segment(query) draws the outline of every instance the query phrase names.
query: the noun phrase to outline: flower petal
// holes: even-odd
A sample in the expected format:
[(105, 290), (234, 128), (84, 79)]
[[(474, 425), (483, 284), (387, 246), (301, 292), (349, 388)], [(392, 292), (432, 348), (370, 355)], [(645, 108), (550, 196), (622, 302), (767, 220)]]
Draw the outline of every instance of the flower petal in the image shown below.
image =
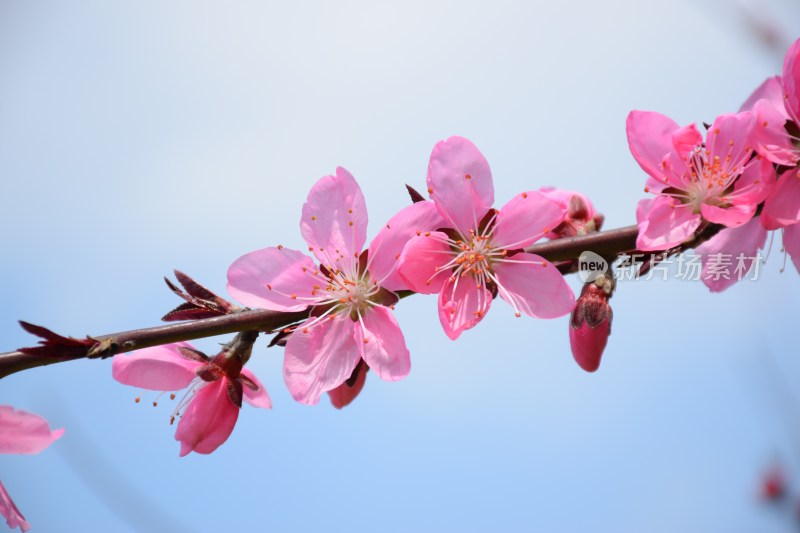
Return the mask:
[(0, 483), (0, 514), (6, 519), (8, 527), (12, 529), (19, 527), (22, 532), (27, 532), (31, 527), (14, 503), (10, 497), (1, 481)]
[(800, 223), (794, 224), (787, 227), (783, 230), (783, 243), (785, 251), (789, 254), (797, 271), (800, 272)]
[(112, 378), (123, 384), (150, 390), (171, 391), (179, 390), (187, 387), (196, 376), (196, 371), (203, 363), (191, 360), (181, 355), (178, 348), (182, 346), (192, 348), (190, 344), (183, 342), (141, 349), (134, 352), (115, 355), (112, 362)]
[(728, 227), (736, 227), (745, 223), (751, 219), (756, 211), (756, 204), (739, 204), (724, 208), (707, 204), (701, 205), (701, 213), (704, 219), (710, 222), (721, 224)]
[(51, 431), (47, 421), (41, 416), (3, 405), (0, 409), (0, 454), (36, 454), (47, 448), (50, 444), (62, 436), (64, 430), (60, 429)]
[(800, 222), (800, 168), (785, 170), (778, 180), (777, 184), (765, 202), (761, 215), (762, 222), (767, 229), (775, 229)]
[(369, 368), (362, 360), (356, 367), (351, 377), (339, 386), (328, 391), (331, 403), (336, 409), (341, 409), (351, 403), (360, 393), (364, 386)]
[(353, 333), (355, 324), (348, 315), (336, 315), (332, 318), (325, 319), (308, 328), (307, 333), (303, 331), (315, 318), (310, 318), (289, 337), (285, 348), (284, 369), (284, 380), (295, 401), (316, 406), (322, 393), (330, 390), (340, 385), (349, 378), (360, 358), (360, 347), (356, 344)]
[(587, 212), (579, 214), (579, 218), (588, 220), (595, 216), (596, 211), (590, 199), (586, 196), (578, 192), (560, 189), (549, 186), (539, 188), (538, 192), (542, 194), (559, 205), (564, 212), (568, 212), (571, 203), (574, 203), (574, 198), (577, 197), (580, 205)]
[(427, 183), (431, 197), (442, 216), (463, 235), (467, 235), (470, 229), (475, 229), (478, 223), (493, 204), (494, 200), (493, 182), (489, 165), (485, 158), (472, 142), (462, 137), (454, 136), (436, 144), (431, 155), (428, 168)]
[(800, 38), (790, 46), (785, 57), (782, 80), (785, 95), (786, 109), (796, 124), (800, 125)]
[(398, 261), (397, 273), (408, 288), (418, 293), (425, 294), (431, 294), (438, 293), (450, 274), (451, 269), (441, 270), (443, 266), (453, 259), (455, 255), (446, 241), (448, 237), (442, 232), (430, 232), (410, 239), (405, 246)]
[(528, 253), (519, 253), (503, 262), (494, 265), (494, 273), (499, 283), (498, 295), (520, 312), (536, 318), (554, 318), (570, 313), (575, 306), (575, 296), (563, 276), (553, 264), (540, 256)]
[(373, 279), (386, 289), (394, 291), (410, 289), (396, 271), (397, 264), (404, 247), (409, 240), (420, 233), (432, 231), (442, 227), (446, 224), (432, 201), (422, 201), (413, 204), (403, 209), (393, 216), (370, 243), (367, 269)]
[(223, 378), (202, 386), (181, 416), (174, 438), (181, 443), (180, 456), (182, 457), (193, 451), (202, 454), (210, 454), (226, 441), (231, 434), (238, 418), (240, 409), (233, 404), (228, 395), (227, 388), (228, 380)]
[(271, 400), (264, 385), (260, 381), (253, 372), (247, 369), (243, 369), (240, 373), (254, 383), (258, 388), (258, 390), (252, 390), (246, 385), (243, 387), (244, 399), (247, 403), (255, 407), (262, 408), (271, 409), (272, 405)]
[[(629, 113), (626, 122), (626, 129), (629, 146), (632, 154), (643, 170), (654, 179), (648, 182), (649, 190), (658, 191), (670, 177), (662, 165), (675, 151), (675, 144), (673, 138), (674, 133), (681, 130), (682, 134), (677, 138), (684, 144), (689, 141), (691, 135), (691, 128), (682, 130), (676, 122), (660, 113), (634, 110)], [(703, 141), (698, 132), (698, 144)]]
[(354, 341), (361, 344), (362, 351), (361, 356), (370, 368), (382, 379), (388, 381), (397, 381), (407, 376), (410, 370), (410, 354), (405, 342), (403, 334), (391, 311), (384, 306), (376, 306), (363, 315), (363, 329), (359, 323), (358, 328), (359, 334)]
[(703, 267), (701, 277), (705, 285), (713, 292), (723, 291), (744, 277), (749, 271), (754, 263), (758, 249), (763, 248), (767, 234), (759, 219), (755, 217), (747, 223), (738, 227), (724, 229), (707, 241), (696, 248), (697, 254), (701, 256)]
[(498, 211), (491, 239), (492, 246), (505, 249), (519, 249), (534, 243), (559, 225), (567, 215), (567, 210), (538, 191), (530, 191), (516, 195)]
[(319, 299), (312, 296), (313, 286), (325, 280), (324, 275), (319, 272), (312, 259), (300, 251), (284, 248), (279, 246), (261, 249), (241, 256), (229, 268), (227, 274), (228, 279), (227, 290), (234, 298), (248, 306), (279, 311), (300, 311), (315, 303)]
[(792, 144), (791, 138), (785, 128), (785, 122), (790, 119), (784, 104), (783, 90), (780, 76), (775, 76), (768, 79), (758, 87), (743, 105), (741, 111), (752, 111), (756, 116), (756, 123), (753, 130), (753, 136), (754, 146), (759, 154), (777, 164), (791, 166), (796, 163), (800, 153)]
[(723, 114), (717, 117), (706, 135), (706, 149), (708, 153), (708, 160), (712, 161), (718, 158), (721, 161), (725, 161), (725, 168), (733, 170), (729, 173), (733, 176), (741, 173), (747, 161), (750, 157), (754, 146), (753, 135), (755, 123), (755, 115), (749, 112)]
[(302, 209), (301, 232), (310, 249), (321, 263), (331, 268), (351, 272), (366, 241), (367, 215), (366, 203), (361, 189), (352, 175), (342, 167), (337, 167), (335, 176), (324, 176), (313, 186)]
[(785, 114), (785, 119), (789, 119), (788, 113), (785, 113), (785, 109), (783, 105), (784, 98), (783, 94), (782, 81), (780, 76), (773, 76), (766, 79), (748, 98), (742, 105), (739, 110), (740, 112), (745, 111), (753, 111), (758, 103), (763, 100), (770, 102), (780, 108)]
[(637, 222), (639, 226), (639, 231), (637, 239), (637, 248), (643, 251), (653, 251), (664, 250), (678, 245), (688, 239), (700, 225), (701, 217), (671, 198), (664, 196), (659, 196), (654, 198), (640, 200), (637, 206)]
[(470, 277), (458, 277), (452, 278), (448, 277), (440, 293), (438, 305), (438, 310), (440, 321), (447, 336), (452, 340), (456, 340), (462, 332), (475, 326), (481, 321), (490, 308), (492, 300), (492, 294), (482, 286), (476, 286), (475, 280)]

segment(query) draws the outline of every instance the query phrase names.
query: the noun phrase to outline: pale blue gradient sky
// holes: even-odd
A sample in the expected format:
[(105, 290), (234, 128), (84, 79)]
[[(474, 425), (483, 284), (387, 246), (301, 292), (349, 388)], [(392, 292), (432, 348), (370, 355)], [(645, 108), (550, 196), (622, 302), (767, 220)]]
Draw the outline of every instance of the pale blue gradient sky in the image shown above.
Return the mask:
[[(630, 2), (599, 2), (363, 2), (245, 3), (0, 2), (0, 352), (34, 342), (14, 322), (20, 318), (77, 336), (150, 326), (177, 301), (160, 280), (178, 267), (224, 295), (226, 267), (239, 255), (272, 244), (303, 248), (298, 229), (300, 210), (310, 185), (342, 164), (358, 178), (367, 199), (371, 232), (408, 202), (403, 183), (422, 186), (432, 144), (454, 133), (472, 138), (491, 163), (499, 205), (518, 191), (552, 185), (586, 192), (614, 227), (630, 224), (646, 178), (628, 153), (623, 121), (631, 108), (658, 110), (685, 124), (735, 110), (765, 77), (779, 73), (781, 57), (755, 40), (734, 2)], [(786, 531), (790, 523), (756, 502), (760, 469), (779, 455), (800, 481), (795, 398), (800, 370), (795, 338), (800, 292), (795, 270), (779, 274), (782, 256), (776, 244), (762, 278), (713, 296), (699, 283), (625, 283), (614, 298), (615, 326), (600, 372), (585, 375), (571, 359), (566, 320), (519, 319), (500, 301), (480, 326), (451, 343), (440, 330), (433, 297), (411, 297), (396, 309), (412, 354), (412, 374), (394, 385), (370, 376), (362, 396), (345, 411), (294, 404), (281, 382), (281, 350), (257, 345), (251, 366), (273, 395), (274, 411), (244, 409), (231, 439), (211, 456), (179, 457), (167, 406), (149, 407), (150, 396), (112, 381), (109, 361), (83, 361), (34, 370), (1, 380), (0, 402), (42, 414), (67, 433), (40, 456), (0, 456), (0, 477), (37, 532), (142, 530), (391, 531)], [(800, 35), (800, 7), (790, 0), (762, 1), (758, 13), (772, 13), (789, 39)], [(196, 342), (209, 352), (223, 338)]]

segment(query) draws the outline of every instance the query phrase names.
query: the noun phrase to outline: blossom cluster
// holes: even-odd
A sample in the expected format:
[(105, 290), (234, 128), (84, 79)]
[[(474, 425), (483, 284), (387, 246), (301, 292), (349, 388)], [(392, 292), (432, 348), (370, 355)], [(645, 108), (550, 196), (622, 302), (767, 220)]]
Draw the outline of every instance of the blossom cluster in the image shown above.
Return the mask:
[[(438, 294), (438, 317), (445, 334), (453, 340), (482, 321), (496, 296), (506, 301), (517, 317), (555, 318), (569, 314), (575, 306), (575, 296), (556, 265), (540, 256), (525, 252), (525, 247), (543, 238), (554, 239), (597, 231), (603, 220), (585, 196), (552, 188), (523, 191), (498, 209), (494, 205), (494, 188), (489, 163), (470, 140), (456, 136), (437, 143), (431, 154), (426, 184), (429, 200), (414, 192), (414, 202), (388, 219), (366, 247), (368, 217), (364, 195), (355, 178), (344, 167), (320, 179), (310, 190), (300, 216), (300, 232), (308, 247), (308, 253), (279, 245), (250, 252), (236, 260), (228, 269), (228, 293), (249, 307), (284, 312), (306, 312), (307, 318), (278, 331), (279, 343), (285, 346), (283, 373), (286, 386), (296, 401), (314, 406), (326, 392), (337, 409), (349, 404), (362, 389), (369, 370), (385, 381), (397, 381), (409, 375), (411, 360), (406, 340), (392, 310), (402, 295), (411, 293)], [(256, 406), (270, 408), (269, 396), (251, 371), (243, 368), (249, 358), (253, 337), (245, 349), (228, 347), (212, 360), (187, 343), (148, 348), (115, 356), (112, 366), (114, 378), (125, 384), (158, 391), (187, 390), (169, 419), (180, 418), (175, 437), (181, 444), (181, 453), (211, 453), (231, 435), (243, 398)], [(208, 300), (221, 301), (214, 294), (204, 293)]]
[[(577, 260), (551, 261), (527, 249), (539, 240), (574, 237), (599, 231), (604, 220), (584, 194), (547, 187), (522, 191), (496, 209), (492, 174), (487, 160), (472, 142), (458, 135), (436, 143), (430, 156), (426, 182), (427, 198), (409, 187), (413, 203), (389, 218), (367, 244), (368, 215), (364, 195), (355, 178), (344, 167), (314, 183), (299, 216), (306, 252), (278, 245), (247, 253), (232, 263), (227, 272), (227, 290), (233, 298), (244, 305), (297, 317), (277, 332), (272, 344), (284, 345), (283, 380), (295, 401), (315, 406), (326, 392), (335, 408), (345, 407), (361, 392), (369, 370), (386, 382), (401, 380), (410, 373), (412, 355), (393, 311), (401, 298), (413, 293), (438, 295), (436, 310), (444, 335), (454, 340), (481, 322), (497, 297), (508, 303), (514, 315), (548, 319), (569, 315), (569, 339), (575, 361), (586, 371), (596, 371), (609, 336), (613, 314), (609, 302), (619, 279), (605, 261), (614, 257), (594, 255), (607, 270), (587, 280), (577, 300), (562, 273), (576, 271)], [(636, 274), (665, 273), (671, 256), (696, 247), (701, 264), (686, 263), (712, 291), (724, 290), (759, 266), (768, 231), (781, 231), (784, 248), (800, 271), (800, 39), (788, 50), (781, 75), (767, 79), (735, 113), (723, 114), (705, 126), (705, 136), (695, 124), (682, 127), (662, 114), (632, 110), (627, 119), (627, 135), (632, 155), (649, 177), (644, 191), (653, 195), (637, 205), (637, 250), (618, 250), (633, 258), (646, 257)], [(271, 409), (271, 401), (263, 384), (246, 366), (259, 331), (244, 330), (211, 358), (185, 342), (147, 348), (113, 357), (112, 376), (121, 383), (164, 393), (186, 390), (169, 419), (178, 423), (174, 439), (180, 442), (180, 455), (212, 453), (230, 437), (244, 403)], [(62, 435), (37, 416), (0, 405), (0, 453), (37, 453)], [(200, 319), (242, 312), (241, 308), (215, 295), (180, 272), (176, 274), (186, 292), (167, 282), (186, 302), (167, 315), (164, 320)], [(80, 352), (102, 350), (91, 337), (84, 340), (62, 337), (36, 325), (22, 325), (46, 340), (27, 352), (41, 354), (60, 348)], [(10, 527), (29, 527), (0, 483), (0, 511)]]
[(703, 258), (703, 281), (713, 291), (722, 291), (742, 277), (718, 275), (725, 257), (748, 257), (747, 271), (756, 263), (757, 251), (764, 247), (768, 231), (781, 230), (785, 250), (800, 271), (800, 128), (800, 39), (789, 48), (785, 57), (782, 75), (769, 78), (757, 88), (736, 113), (722, 114), (709, 125), (704, 139), (694, 124), (682, 127), (667, 117), (655, 112), (632, 111), (627, 120), (627, 135), (632, 154), (649, 177), (645, 190), (656, 196), (639, 201), (636, 214), (639, 230), (637, 245), (643, 251), (667, 250), (684, 244), (711, 224), (724, 228), (696, 249)]
[[(411, 189), (414, 202), (384, 222), (367, 246), (368, 217), (365, 198), (354, 176), (341, 167), (312, 186), (300, 215), (300, 232), (307, 245), (307, 252), (276, 245), (242, 255), (228, 269), (228, 293), (245, 306), (288, 313), (305, 312), (303, 319), (280, 330), (275, 342), (284, 346), (283, 379), (294, 400), (314, 406), (326, 392), (335, 408), (346, 406), (360, 393), (369, 370), (387, 382), (407, 377), (411, 366), (410, 350), (393, 311), (400, 298), (413, 292), (438, 295), (437, 314), (444, 333), (453, 340), (480, 323), (497, 297), (507, 302), (516, 316), (554, 318), (570, 314), (570, 340), (574, 358), (585, 371), (596, 371), (609, 334), (613, 314), (608, 304), (616, 284), (613, 272), (587, 283), (577, 301), (562, 274), (570, 262), (554, 263), (524, 249), (541, 239), (557, 239), (599, 231), (603, 218), (583, 194), (546, 187), (523, 191), (495, 209), (493, 178), (487, 160), (470, 140), (455, 136), (437, 143), (430, 156), (426, 181), (427, 199)], [(703, 136), (695, 124), (683, 127), (658, 112), (631, 111), (626, 123), (631, 153), (649, 177), (645, 191), (655, 196), (639, 201), (636, 212), (638, 225), (637, 252), (661, 252), (650, 261), (649, 276), (666, 266), (670, 252), (697, 245), (702, 262), (701, 278), (715, 292), (742, 278), (756, 264), (768, 230), (782, 230), (785, 249), (800, 266), (800, 179), (800, 92), (800, 40), (788, 51), (782, 77), (769, 78), (738, 111), (715, 118)], [(229, 437), (243, 399), (260, 407), (270, 407), (269, 396), (253, 374), (243, 367), (250, 355), (248, 350), (224, 350), (212, 360), (185, 343), (146, 349), (114, 358), (114, 377), (125, 384), (163, 391), (188, 389), (170, 418), (181, 417), (175, 437), (181, 444), (181, 453), (211, 453)], [(726, 275), (720, 260), (739, 257), (736, 275)], [(694, 240), (712, 227), (719, 227), (705, 243)]]

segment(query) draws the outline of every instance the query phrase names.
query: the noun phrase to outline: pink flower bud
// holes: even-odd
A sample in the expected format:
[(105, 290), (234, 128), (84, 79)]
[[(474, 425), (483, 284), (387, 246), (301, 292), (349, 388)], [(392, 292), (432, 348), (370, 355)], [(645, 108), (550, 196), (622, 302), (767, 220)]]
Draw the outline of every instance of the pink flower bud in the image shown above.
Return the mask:
[(569, 326), (570, 343), (574, 359), (582, 369), (588, 372), (593, 372), (597, 370), (610, 333), (613, 313), (608, 301), (614, 289), (613, 278), (609, 275), (602, 276), (591, 282), (586, 283), (571, 315)]
[(774, 466), (767, 470), (762, 479), (761, 494), (762, 498), (768, 501), (776, 501), (781, 499), (787, 494), (787, 484), (783, 469), (778, 466)]

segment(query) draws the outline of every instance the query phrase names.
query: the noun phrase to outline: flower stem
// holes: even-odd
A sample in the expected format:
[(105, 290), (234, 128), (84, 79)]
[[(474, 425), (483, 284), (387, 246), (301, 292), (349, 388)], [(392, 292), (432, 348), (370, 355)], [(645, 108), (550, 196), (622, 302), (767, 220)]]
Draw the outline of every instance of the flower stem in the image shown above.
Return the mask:
[[(0, 353), (0, 378), (22, 370), (82, 358), (105, 358), (119, 353), (171, 343), (244, 331), (275, 331), (308, 317), (309, 311), (287, 313), (267, 310), (245, 310), (222, 316), (109, 334), (90, 338), (98, 342), (83, 354), (60, 355), (56, 353), (49, 355), (26, 354), (19, 351)], [(536, 254), (550, 261), (564, 261), (578, 258), (583, 251), (590, 250), (607, 259), (614, 259), (617, 255), (636, 249), (637, 225), (579, 236), (570, 237), (534, 244), (524, 250)]]

